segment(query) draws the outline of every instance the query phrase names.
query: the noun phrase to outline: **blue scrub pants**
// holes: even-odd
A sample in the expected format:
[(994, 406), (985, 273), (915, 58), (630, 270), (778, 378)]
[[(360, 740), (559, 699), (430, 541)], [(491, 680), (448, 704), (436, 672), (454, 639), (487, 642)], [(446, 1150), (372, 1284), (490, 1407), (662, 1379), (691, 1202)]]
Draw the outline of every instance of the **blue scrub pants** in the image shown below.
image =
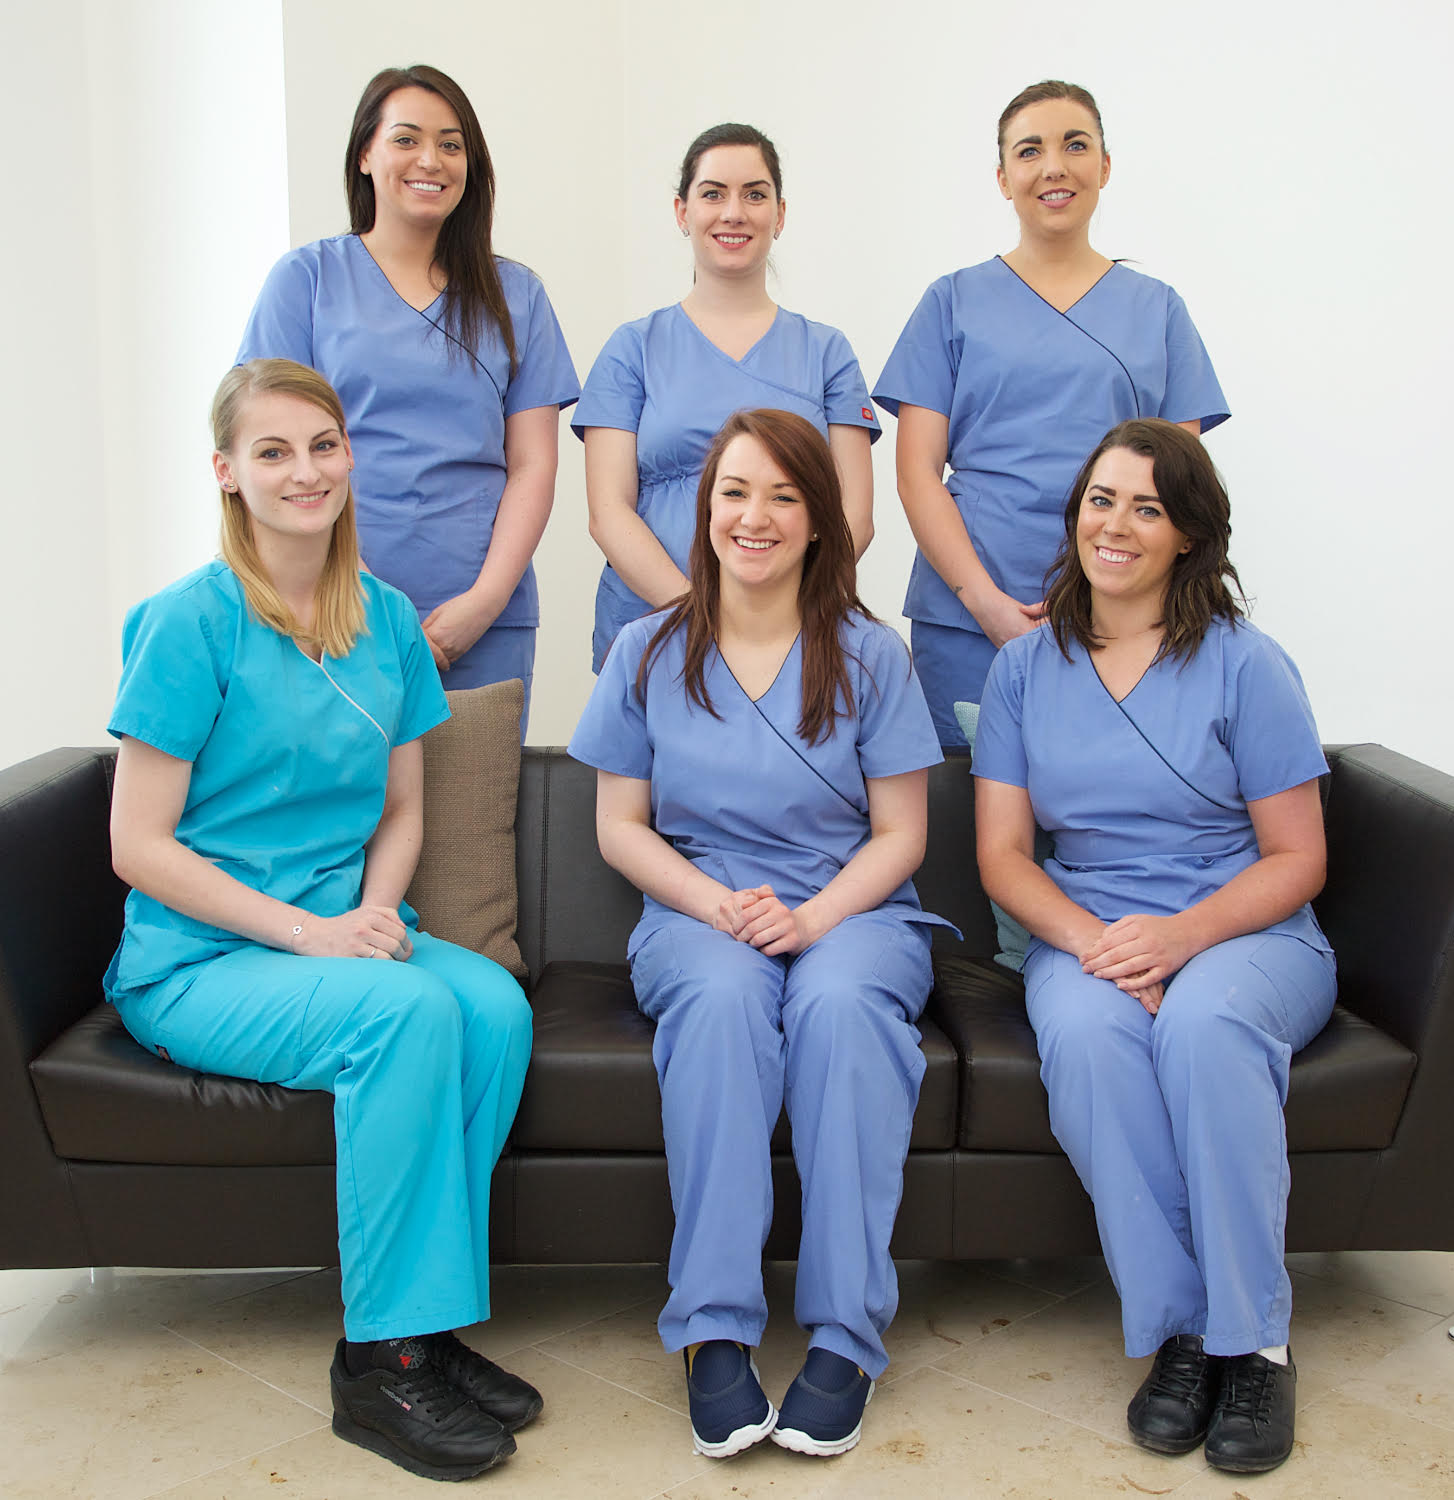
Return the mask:
[(487, 685), (518, 678), (524, 686), (524, 700), (521, 718), (521, 740), (524, 744), (530, 708), (536, 637), (536, 627), (493, 626), (440, 677), (443, 686), (450, 691)]
[(1321, 1031), (1333, 1008), (1335, 985), (1333, 960), (1290, 935), (1259, 933), (1220, 943), (1191, 959), (1171, 980), (1156, 1018), (1111, 983), (1083, 974), (1076, 958), (1034, 942), (1025, 965), (1027, 1007), (1037, 1038), (1054, 1131), (1093, 1200), (1102, 1245), (1122, 1303), (1125, 1349), (1132, 1358), (1152, 1353), (1173, 1334), (1199, 1334), (1211, 1355), (1233, 1355), (1287, 1343), (1292, 1294), (1282, 1255), (1289, 1176), (1283, 1113), (1291, 1056)]
[(401, 1337), (467, 1326), (488, 1316), (488, 1225), (490, 1176), (516, 1112), (531, 1048), (532, 1014), (519, 985), (504, 969), (481, 956), (423, 933), (414, 933), (414, 954), (407, 962), (344, 958), (307, 958), (253, 945), (184, 969), (164, 982), (119, 1000), (122, 1019), (139, 1042), (190, 1068), (334, 1094), (340, 1262), (347, 1338), (354, 1341)]
[(915, 1024), (932, 984), (928, 937), (921, 925), (874, 911), (848, 918), (794, 958), (772, 957), (688, 917), (670, 920), (642, 943), (631, 964), (640, 1009), (657, 1023), (654, 1047), (676, 1224), (669, 1265), (670, 1296), (658, 1323), (667, 1351), (715, 1338), (759, 1345), (767, 1320), (760, 1259), (773, 1216), (770, 1137), (786, 1100), (802, 1196), (802, 1226), (794, 1314), (815, 1345), (849, 1358), (876, 1379), (889, 1363), (881, 1338), (897, 1309), (898, 1289), (889, 1244), (902, 1193), (902, 1172), (925, 1064)]
[(954, 714), (954, 702), (981, 703), (989, 669), (998, 649), (979, 631), (934, 624), (913, 620), (910, 633), (914, 667), (923, 688), (940, 745), (946, 755), (969, 753), (968, 742)]

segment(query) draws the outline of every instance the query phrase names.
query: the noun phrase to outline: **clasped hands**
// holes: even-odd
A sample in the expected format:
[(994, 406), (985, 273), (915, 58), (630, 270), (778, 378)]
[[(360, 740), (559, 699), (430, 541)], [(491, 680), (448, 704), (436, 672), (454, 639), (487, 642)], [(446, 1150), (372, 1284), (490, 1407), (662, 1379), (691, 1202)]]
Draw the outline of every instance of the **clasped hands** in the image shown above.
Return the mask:
[(1153, 1017), (1161, 1006), (1165, 980), (1177, 972), (1199, 949), (1186, 931), (1183, 917), (1159, 917), (1135, 912), (1107, 925), (1080, 957), (1083, 972), (1115, 983), (1119, 989), (1135, 997)]
[(328, 918), (307, 914), (291, 947), (294, 954), (313, 957), (357, 957), (407, 960), (413, 952), (409, 932), (395, 910), (379, 905), (363, 905), (335, 917)]
[(751, 945), (768, 956), (798, 953), (811, 944), (819, 934), (810, 931), (803, 907), (790, 908), (777, 897), (769, 885), (731, 892), (721, 901), (713, 924), (714, 928)]
[(443, 673), (480, 638), (493, 620), (487, 605), (473, 589), (441, 602), (422, 620), (422, 627), (438, 668)]

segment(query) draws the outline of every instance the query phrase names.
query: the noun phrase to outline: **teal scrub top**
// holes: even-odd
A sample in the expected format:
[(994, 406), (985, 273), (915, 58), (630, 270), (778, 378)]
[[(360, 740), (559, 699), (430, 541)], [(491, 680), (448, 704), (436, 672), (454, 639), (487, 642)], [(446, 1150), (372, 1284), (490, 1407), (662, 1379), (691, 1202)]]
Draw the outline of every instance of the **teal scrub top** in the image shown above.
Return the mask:
[[(329, 918), (359, 905), (365, 848), (383, 812), (390, 753), (449, 717), (444, 692), (413, 607), (402, 593), (369, 574), (362, 575), (366, 627), (347, 656), (314, 662), (294, 641), (257, 622), (246, 606), (241, 583), (227, 565), (218, 559), (135, 606), (124, 623), (122, 676), (108, 731), (137, 739), (192, 765), (187, 797), (176, 831), (177, 840), (251, 888)], [(135, 889), (127, 898), (124, 934), (103, 982), (109, 998), (157, 983), (178, 969), (244, 946), (249, 940), (181, 914)], [(412, 927), (418, 921), (406, 906), (399, 915)]]

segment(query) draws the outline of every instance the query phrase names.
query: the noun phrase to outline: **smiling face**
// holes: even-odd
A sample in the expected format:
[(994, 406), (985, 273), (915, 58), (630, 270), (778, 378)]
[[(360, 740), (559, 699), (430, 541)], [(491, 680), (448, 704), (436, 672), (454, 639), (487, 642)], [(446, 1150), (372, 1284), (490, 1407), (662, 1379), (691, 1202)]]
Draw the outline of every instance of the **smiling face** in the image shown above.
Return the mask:
[(1066, 98), (1033, 103), (1018, 112), (1007, 123), (1001, 145), (1001, 163), (997, 175), (1002, 194), (1011, 201), (1026, 233), (1060, 235), (1086, 229), (1110, 172), (1110, 157), (1104, 151), (1094, 115), (1082, 105)]
[(691, 237), (698, 271), (721, 275), (755, 274), (765, 266), (775, 236), (784, 223), (785, 201), (777, 197), (772, 176), (760, 150), (756, 146), (726, 145), (712, 148), (703, 154), (686, 196), (674, 199), (677, 225)]
[(261, 552), (270, 540), (327, 539), (348, 498), (352, 459), (348, 441), (328, 411), (296, 396), (278, 393), (259, 393), (246, 401), (238, 414), (231, 451), (214, 453), (214, 470), (222, 489), (239, 494), (251, 518), (254, 540)]
[(1155, 489), (1152, 458), (1124, 448), (1110, 448), (1097, 460), (1080, 502), (1076, 530), (1076, 544), (1080, 564), (1094, 596), (1163, 600), (1177, 557), (1190, 552), (1193, 542), (1173, 525)]
[(791, 483), (767, 448), (757, 438), (740, 433), (723, 448), (712, 490), (708, 538), (719, 562), (724, 590), (730, 579), (742, 588), (758, 589), (787, 586), (796, 591), (801, 581), (804, 557), (810, 540), (811, 522), (802, 492)]
[(387, 221), (437, 229), (459, 203), (464, 192), (468, 174), (464, 137), (458, 115), (440, 95), (418, 86), (394, 90), (384, 101), (378, 128), (359, 160), (359, 170), (373, 181), (376, 223)]

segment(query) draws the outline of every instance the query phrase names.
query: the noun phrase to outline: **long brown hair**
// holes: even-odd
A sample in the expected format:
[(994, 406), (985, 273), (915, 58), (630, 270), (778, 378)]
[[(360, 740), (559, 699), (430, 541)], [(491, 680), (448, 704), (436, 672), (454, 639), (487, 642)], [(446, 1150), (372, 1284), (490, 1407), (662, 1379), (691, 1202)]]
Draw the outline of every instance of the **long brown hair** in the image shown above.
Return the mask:
[(723, 425), (708, 451), (697, 492), (696, 527), (689, 560), (690, 590), (678, 599), (644, 651), (636, 679), (637, 696), (644, 702), (646, 681), (655, 658), (680, 628), (686, 631), (683, 677), (689, 698), (717, 718), (704, 680), (708, 651), (715, 646), (720, 623), (720, 563), (709, 537), (712, 495), (723, 452), (736, 437), (749, 436), (761, 444), (804, 499), (812, 539), (807, 545), (798, 592), (802, 647), (802, 701), (797, 733), (811, 746), (831, 736), (837, 716), (852, 712), (854, 699), (839, 630), (852, 612), (874, 619), (858, 597), (852, 537), (844, 512), (837, 470), (826, 440), (810, 422), (796, 414), (772, 408), (737, 412)]
[(1231, 530), (1228, 494), (1202, 441), (1178, 425), (1161, 419), (1130, 419), (1110, 429), (1084, 463), (1073, 484), (1065, 508), (1065, 539), (1047, 577), (1053, 578), (1045, 595), (1045, 612), (1062, 653), (1069, 659), (1072, 639), (1088, 651), (1104, 644), (1092, 627), (1092, 590), (1081, 564), (1077, 536), (1080, 508), (1097, 461), (1111, 449), (1124, 449), (1151, 460), (1156, 494), (1171, 524), (1193, 543), (1188, 552), (1175, 556), (1163, 603), (1163, 640), (1156, 657), (1189, 658), (1195, 654), (1213, 618), (1233, 621), (1243, 614), (1227, 581), (1236, 587), (1236, 596), (1246, 602), (1236, 568), (1228, 558)]
[[(366, 627), (353, 494), (350, 482), (345, 504), (333, 527), (328, 552), (316, 590), (314, 628), (307, 632), (278, 592), (258, 555), (249, 511), (239, 492), (221, 489), (221, 557), (241, 582), (248, 609), (260, 623), (305, 645), (319, 646), (335, 659), (346, 656)], [(256, 395), (279, 394), (295, 397), (326, 412), (342, 435), (347, 433), (342, 405), (329, 382), (315, 370), (287, 359), (256, 359), (228, 371), (218, 388), (210, 410), (215, 450), (231, 456), (237, 440), (237, 431), (246, 403)]]
[(372, 178), (361, 171), (361, 158), (378, 131), (385, 102), (391, 93), (411, 86), (424, 89), (441, 97), (460, 120), (466, 157), (466, 182), (460, 201), (440, 227), (433, 260), (446, 277), (443, 320), (446, 332), (475, 358), (486, 321), (500, 332), (509, 356), (511, 377), (519, 370), (515, 334), (491, 243), (495, 186), (493, 166), (477, 116), (462, 88), (447, 75), (428, 64), (380, 70), (368, 83), (357, 105), (346, 149), (345, 181), (352, 233), (361, 235), (374, 227), (377, 203)]
[(1024, 89), (1012, 99), (1002, 112), (997, 125), (997, 150), (1000, 163), (1003, 167), (1005, 140), (1010, 121), (1023, 109), (1037, 103), (1055, 100), (1067, 100), (1085, 108), (1093, 117), (1100, 140), (1100, 150), (1104, 153), (1106, 149), (1103, 127), (1099, 110), (1094, 97), (1083, 87), (1060, 80), (1043, 80)]

